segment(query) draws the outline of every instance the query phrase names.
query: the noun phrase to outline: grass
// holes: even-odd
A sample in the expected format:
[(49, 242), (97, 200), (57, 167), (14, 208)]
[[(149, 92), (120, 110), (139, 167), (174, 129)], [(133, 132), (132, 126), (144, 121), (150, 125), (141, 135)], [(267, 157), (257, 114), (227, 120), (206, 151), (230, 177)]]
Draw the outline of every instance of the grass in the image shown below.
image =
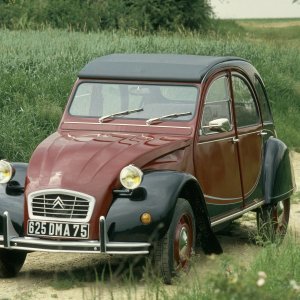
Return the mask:
[[(299, 102), (300, 90), (300, 60), (298, 47), (294, 46), (287, 47), (282, 43), (275, 46), (272, 40), (263, 41), (261, 35), (256, 37), (244, 28), (227, 20), (226, 26), (228, 34), (218, 30), (207, 35), (191, 32), (184, 32), (171, 34), (163, 32), (153, 35), (139, 33), (119, 32), (77, 33), (50, 29), (43, 31), (16, 31), (0, 30), (0, 66), (2, 73), (0, 84), (1, 134), (2, 143), (0, 157), (4, 157), (10, 160), (27, 161), (38, 143), (56, 129), (68, 98), (69, 93), (78, 72), (87, 62), (95, 57), (111, 53), (178, 53), (208, 55), (231, 55), (244, 57), (251, 61), (259, 71), (264, 79), (269, 95), (277, 128), (278, 135), (291, 147), (300, 147), (300, 138), (297, 128), (294, 124), (300, 124)], [(217, 28), (223, 27), (221, 22)], [(234, 29), (234, 34), (229, 32)]]
[(106, 273), (93, 271), (94, 280), (88, 279), (88, 283), (79, 272), (73, 274), (61, 272), (62, 279), (51, 285), (57, 290), (58, 296), (60, 290), (77, 287), (80, 292), (79, 299), (98, 299), (102, 298), (109, 299), (155, 299), (174, 300), (178, 299), (189, 300), (200, 299), (204, 300), (217, 299), (225, 300), (244, 299), (264, 299), (268, 300), (293, 299), (300, 299), (300, 293), (300, 248), (299, 241), (290, 231), (282, 244), (269, 244), (257, 251), (257, 255), (248, 266), (238, 264), (235, 256), (228, 254), (224, 254), (220, 256), (211, 256), (209, 267), (204, 267), (205, 275), (201, 266), (202, 256), (196, 258), (194, 262), (196, 268), (192, 267), (190, 274), (181, 276), (173, 286), (163, 285), (160, 280), (151, 274), (151, 269), (148, 265), (144, 266), (144, 275), (136, 271), (136, 267), (132, 269), (128, 267), (125, 274), (115, 276), (114, 269), (109, 268)]
[(222, 262), (217, 273), (212, 276), (208, 275), (207, 279), (203, 282), (195, 282), (190, 286), (183, 287), (173, 299), (219, 299), (223, 300), (232, 299), (284, 299), (300, 299), (300, 261), (298, 258), (300, 254), (300, 248), (293, 236), (288, 236), (283, 245), (279, 247), (270, 245), (263, 249), (256, 258), (253, 264), (250, 265), (249, 270), (235, 264), (233, 258), (228, 258)]
[(287, 19), (289, 20), (281, 19), (265, 19), (267, 20), (261, 19), (263, 20), (240, 20), (236, 23), (243, 28), (247, 33), (253, 35), (256, 39), (260, 39), (274, 42), (279, 44), (283, 42), (281, 41), (292, 43), (296, 46), (296, 45), (300, 46), (299, 34), (300, 36), (300, 19)]

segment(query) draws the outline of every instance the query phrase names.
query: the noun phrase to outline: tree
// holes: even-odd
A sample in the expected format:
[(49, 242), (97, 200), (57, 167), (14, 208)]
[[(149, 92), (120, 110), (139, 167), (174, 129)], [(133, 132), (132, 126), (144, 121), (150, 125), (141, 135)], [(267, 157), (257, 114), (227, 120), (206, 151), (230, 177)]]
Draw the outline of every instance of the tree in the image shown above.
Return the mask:
[(0, 26), (14, 29), (33, 28), (39, 28), (46, 24), (54, 28), (71, 28), (77, 30), (126, 29), (142, 30), (151, 31), (164, 30), (175, 31), (179, 28), (185, 28), (195, 30), (207, 28), (210, 24), (212, 13), (211, 7), (207, 0), (33, 0), (29, 1), (19, 0), (0, 0)]
[(124, 1), (126, 9), (125, 8), (126, 13), (125, 20), (126, 25), (133, 28), (154, 31), (159, 29), (176, 30), (180, 27), (191, 29), (201, 29), (207, 27), (210, 21), (212, 10), (210, 6), (206, 0), (132, 0)]

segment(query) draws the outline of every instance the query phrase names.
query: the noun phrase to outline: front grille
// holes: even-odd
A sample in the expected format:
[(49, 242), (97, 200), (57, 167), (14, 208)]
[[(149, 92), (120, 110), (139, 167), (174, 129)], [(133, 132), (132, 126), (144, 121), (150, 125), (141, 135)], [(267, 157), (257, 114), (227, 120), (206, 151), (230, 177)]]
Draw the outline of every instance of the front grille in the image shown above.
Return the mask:
[(89, 220), (94, 204), (94, 198), (88, 195), (80, 193), (69, 191), (63, 191), (47, 190), (45, 191), (35, 192), (29, 195), (29, 212), (30, 218), (47, 220), (48, 219), (54, 220), (79, 221), (83, 222)]

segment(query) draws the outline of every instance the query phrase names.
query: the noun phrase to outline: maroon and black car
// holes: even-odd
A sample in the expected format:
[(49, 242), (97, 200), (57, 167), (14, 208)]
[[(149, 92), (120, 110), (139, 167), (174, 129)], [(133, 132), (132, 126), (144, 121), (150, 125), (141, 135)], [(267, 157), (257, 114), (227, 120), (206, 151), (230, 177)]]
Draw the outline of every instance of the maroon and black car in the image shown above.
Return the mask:
[(117, 54), (98, 58), (87, 64), (79, 73), (58, 129), (38, 146), (32, 155), (29, 164), (0, 161), (0, 277), (16, 276), (24, 262), (27, 252), (34, 251), (96, 253), (144, 255), (152, 254), (155, 265), (166, 283), (170, 283), (172, 278), (179, 271), (188, 267), (188, 261), (196, 245), (200, 245), (206, 253), (221, 253), (222, 249), (214, 233), (220, 227), (250, 211), (257, 211), (259, 228), (262, 228), (269, 215), (272, 220), (272, 228), (277, 235), (284, 235), (289, 220), (290, 198), (294, 188), (288, 150), (284, 143), (277, 138), (263, 81), (255, 68), (246, 60), (236, 57), (219, 57), (184, 55), (132, 54)]

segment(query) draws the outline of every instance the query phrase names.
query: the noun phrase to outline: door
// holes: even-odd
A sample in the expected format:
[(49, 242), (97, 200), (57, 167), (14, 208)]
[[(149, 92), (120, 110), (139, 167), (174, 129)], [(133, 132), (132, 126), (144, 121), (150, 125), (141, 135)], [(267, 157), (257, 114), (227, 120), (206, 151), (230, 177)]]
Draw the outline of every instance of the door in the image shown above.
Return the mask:
[(262, 124), (254, 94), (250, 84), (246, 77), (239, 73), (233, 72), (231, 77), (232, 79), (232, 84), (234, 107), (237, 131), (237, 144), (240, 163), (242, 189), (244, 198), (244, 206), (252, 205), (254, 201), (260, 201), (262, 197), (261, 186), (259, 189), (259, 181), (261, 173), (262, 159)]
[[(243, 203), (243, 197), (241, 183), (241, 178), (239, 162), (236, 131), (234, 127), (232, 98), (230, 94), (229, 76), (229, 72), (224, 72), (216, 75), (208, 82), (206, 91), (202, 100), (202, 114), (198, 140), (195, 148), (194, 163), (196, 176), (201, 186), (207, 205), (210, 217), (214, 219), (231, 212), (241, 210)], [(220, 122), (224, 124), (220, 126), (212, 126), (212, 124)]]

